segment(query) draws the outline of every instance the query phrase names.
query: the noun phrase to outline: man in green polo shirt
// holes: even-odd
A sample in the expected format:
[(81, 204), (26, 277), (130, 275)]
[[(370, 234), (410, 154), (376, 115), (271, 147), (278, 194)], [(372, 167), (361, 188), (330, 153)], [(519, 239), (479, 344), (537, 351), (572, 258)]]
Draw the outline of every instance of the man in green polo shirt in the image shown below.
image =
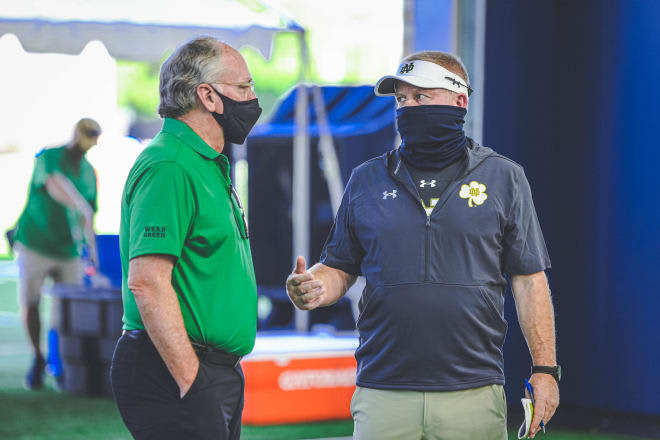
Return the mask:
[(244, 382), (239, 360), (253, 349), (256, 333), (256, 285), (244, 212), (230, 179), (228, 159), (222, 152), (226, 142), (242, 143), (261, 113), (248, 67), (240, 54), (229, 46), (209, 37), (201, 37), (180, 46), (161, 67), (159, 113), (164, 119), (163, 129), (137, 159), (127, 179), (122, 200), (120, 241), (123, 275), (124, 333), (117, 344), (111, 367), (112, 384), (120, 414), (134, 438), (183, 439), (236, 439), (240, 437)]
[[(100, 125), (92, 119), (84, 118), (77, 122), (72, 141), (62, 147), (45, 149), (37, 154), (25, 208), (18, 221), (14, 239), (14, 248), (17, 252), (20, 283), (20, 299), (23, 322), (34, 353), (33, 363), (25, 378), (28, 389), (37, 389), (43, 385), (43, 377), (46, 364), (40, 349), (40, 327), (39, 306), (42, 287), (46, 278), (50, 277), (56, 283), (78, 284), (82, 282), (82, 266), (80, 260), (81, 249), (84, 241), (88, 242), (92, 261), (96, 264), (96, 251), (93, 218), (96, 207), (97, 192), (95, 171), (84, 156), (97, 142), (100, 131)], [(61, 372), (54, 372), (56, 376), (61, 377)]]

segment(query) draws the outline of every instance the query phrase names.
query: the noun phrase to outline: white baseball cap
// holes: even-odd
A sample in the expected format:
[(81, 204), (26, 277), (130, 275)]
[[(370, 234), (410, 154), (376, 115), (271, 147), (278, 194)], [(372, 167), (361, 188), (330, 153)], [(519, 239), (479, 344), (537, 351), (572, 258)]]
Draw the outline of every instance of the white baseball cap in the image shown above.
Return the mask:
[(389, 96), (395, 94), (395, 82), (399, 80), (421, 88), (440, 88), (449, 90), (458, 93), (470, 95), (472, 90), (461, 77), (453, 73), (441, 66), (432, 62), (420, 60), (413, 60), (411, 61), (402, 63), (399, 67), (396, 75), (388, 75), (381, 78), (377, 83), (375, 87), (375, 94), (378, 96)]

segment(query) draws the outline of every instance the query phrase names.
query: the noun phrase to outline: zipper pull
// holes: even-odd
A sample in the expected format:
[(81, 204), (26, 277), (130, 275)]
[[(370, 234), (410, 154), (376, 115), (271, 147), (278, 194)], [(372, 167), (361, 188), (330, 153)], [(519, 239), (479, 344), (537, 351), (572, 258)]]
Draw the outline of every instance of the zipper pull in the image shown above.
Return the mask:
[(430, 215), (427, 215), (426, 220), (426, 227), (429, 227), (430, 225)]

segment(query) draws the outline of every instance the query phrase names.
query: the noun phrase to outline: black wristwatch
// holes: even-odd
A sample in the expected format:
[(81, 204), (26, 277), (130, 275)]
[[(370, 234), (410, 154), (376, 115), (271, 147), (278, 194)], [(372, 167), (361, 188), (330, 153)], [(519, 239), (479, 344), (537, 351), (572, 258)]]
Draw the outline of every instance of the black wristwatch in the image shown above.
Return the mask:
[(548, 374), (554, 377), (554, 378), (558, 384), (561, 379), (562, 370), (560, 364), (555, 366), (532, 366), (531, 370), (531, 374), (539, 373)]

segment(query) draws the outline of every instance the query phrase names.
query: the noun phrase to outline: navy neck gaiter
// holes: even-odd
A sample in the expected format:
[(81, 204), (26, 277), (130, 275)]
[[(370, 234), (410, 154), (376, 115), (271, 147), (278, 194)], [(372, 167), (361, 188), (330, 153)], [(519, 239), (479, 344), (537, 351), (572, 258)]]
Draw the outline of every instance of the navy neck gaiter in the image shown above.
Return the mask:
[(400, 153), (406, 163), (416, 168), (426, 170), (441, 169), (460, 159), (464, 158), (467, 152), (468, 141), (463, 130), (464, 119), (467, 110), (461, 107), (445, 105), (422, 105), (399, 108), (396, 112), (397, 125), (402, 141)]

